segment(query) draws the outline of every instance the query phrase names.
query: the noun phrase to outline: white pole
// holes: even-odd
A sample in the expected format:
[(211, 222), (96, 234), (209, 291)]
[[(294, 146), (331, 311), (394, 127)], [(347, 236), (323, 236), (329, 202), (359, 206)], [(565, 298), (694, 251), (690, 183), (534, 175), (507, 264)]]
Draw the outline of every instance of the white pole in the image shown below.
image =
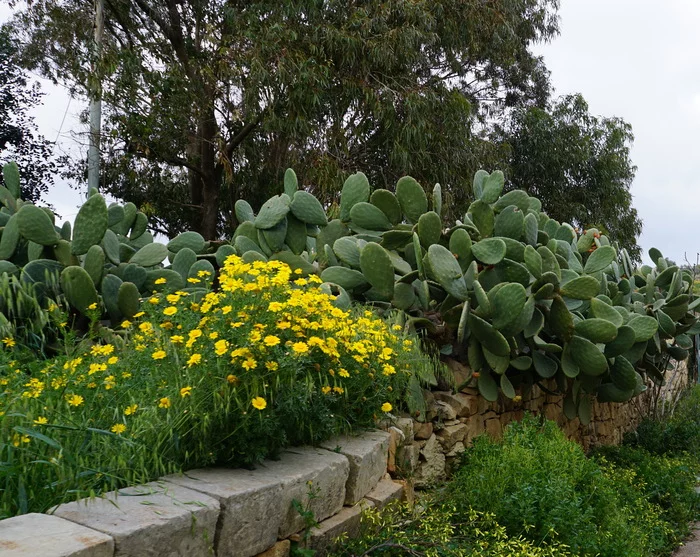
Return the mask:
[(90, 131), (89, 136), (88, 165), (88, 189), (99, 189), (100, 152), (99, 150), (101, 127), (101, 82), (98, 69), (102, 51), (102, 47), (104, 24), (104, 13), (103, 0), (95, 0), (94, 53), (90, 91), (89, 120)]

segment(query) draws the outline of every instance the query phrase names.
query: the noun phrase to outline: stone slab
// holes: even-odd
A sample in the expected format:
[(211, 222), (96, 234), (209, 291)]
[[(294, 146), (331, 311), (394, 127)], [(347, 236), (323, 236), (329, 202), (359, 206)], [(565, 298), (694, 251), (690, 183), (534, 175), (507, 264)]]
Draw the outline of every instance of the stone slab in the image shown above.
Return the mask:
[(32, 513), (10, 518), (0, 521), (0, 554), (4, 557), (112, 557), (114, 553), (114, 540), (107, 535), (55, 516)]
[[(297, 500), (303, 505), (308, 505), (317, 520), (322, 520), (341, 510), (345, 496), (345, 489), (350, 467), (347, 457), (321, 449), (303, 447), (285, 450), (278, 461), (266, 461), (255, 470), (233, 469), (210, 469), (192, 470), (183, 475), (166, 476), (164, 480), (202, 493), (217, 499), (223, 509), (216, 541), (216, 548), (218, 557), (250, 557), (268, 549), (277, 541), (303, 529), (305, 524), (298, 512), (293, 508), (292, 501)], [(315, 491), (317, 496), (309, 502), (309, 490)]]
[(390, 437), (387, 432), (379, 431), (364, 432), (357, 436), (345, 436), (337, 437), (323, 443), (321, 447), (340, 453), (348, 459), (350, 467), (348, 480), (346, 486), (345, 505), (353, 505), (360, 501), (370, 490), (374, 488), (387, 471), (387, 459)]
[(105, 494), (100, 498), (86, 499), (58, 506), (54, 512), (56, 516), (110, 535), (115, 541), (115, 557), (207, 557), (212, 554), (220, 506), (217, 500), (198, 492), (165, 482), (154, 482)]
[(289, 557), (290, 554), (291, 544), (290, 540), (283, 540), (278, 542), (273, 546), (267, 550), (257, 555), (256, 557)]
[(318, 528), (312, 529), (310, 538), (307, 543), (307, 547), (316, 550), (315, 557), (324, 557), (334, 546), (337, 539), (344, 534), (349, 538), (355, 537), (359, 534), (362, 511), (374, 505), (371, 501), (364, 500), (355, 505), (344, 507), (339, 513), (321, 522)]
[(375, 504), (376, 508), (381, 509), (391, 502), (394, 501), (400, 501), (403, 497), (404, 488), (402, 484), (393, 481), (389, 479), (382, 479), (373, 490), (371, 490), (366, 496), (367, 499)]

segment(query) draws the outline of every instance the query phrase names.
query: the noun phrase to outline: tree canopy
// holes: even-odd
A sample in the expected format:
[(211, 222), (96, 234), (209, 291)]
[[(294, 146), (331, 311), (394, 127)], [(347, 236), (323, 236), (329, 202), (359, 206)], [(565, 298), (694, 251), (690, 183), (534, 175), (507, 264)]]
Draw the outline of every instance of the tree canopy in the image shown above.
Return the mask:
[[(53, 148), (51, 143), (38, 134), (37, 127), (33, 117), (29, 113), (30, 109), (39, 104), (42, 96), (37, 83), (31, 85), (25, 72), (13, 62), (12, 58), (16, 51), (7, 32), (0, 30), (0, 167), (9, 162), (13, 161), (17, 163), (20, 171), (22, 195), (23, 199), (35, 202), (42, 198), (48, 191), (53, 182), (55, 169), (55, 164), (52, 157)], [(0, 173), (0, 185), (4, 183)]]
[(632, 204), (630, 189), (636, 170), (630, 159), (630, 148), (633, 138), (631, 126), (619, 118), (600, 118), (591, 115), (587, 104), (581, 95), (568, 95), (554, 102), (551, 109), (532, 107), (516, 109), (505, 127), (498, 130), (497, 138), (511, 151), (507, 162), (511, 187), (523, 189), (542, 200), (544, 209), (552, 218), (585, 228), (594, 227), (599, 228), (626, 248), (634, 259), (640, 261), (641, 251), (636, 240), (642, 229), (642, 222)]
[[(490, 157), (493, 146), (474, 132), (506, 107), (543, 106), (549, 94), (548, 74), (541, 59), (533, 55), (529, 47), (556, 34), (558, 0), (459, 0), (370, 2), (361, 0), (241, 1), (231, 0), (105, 0), (105, 53), (97, 73), (102, 77), (106, 127), (102, 138), (106, 161), (102, 184), (109, 193), (150, 207), (165, 233), (189, 226), (211, 238), (230, 228), (233, 202), (243, 196), (258, 204), (276, 190), (285, 167), (294, 166), (303, 184), (312, 184), (330, 203), (347, 173), (362, 169), (376, 187), (393, 186), (397, 178), (407, 173), (426, 183), (440, 181), (457, 202), (466, 200), (470, 174)], [(92, 3), (86, 0), (35, 0), (9, 24), (23, 42), (22, 63), (85, 93), (91, 82)]]

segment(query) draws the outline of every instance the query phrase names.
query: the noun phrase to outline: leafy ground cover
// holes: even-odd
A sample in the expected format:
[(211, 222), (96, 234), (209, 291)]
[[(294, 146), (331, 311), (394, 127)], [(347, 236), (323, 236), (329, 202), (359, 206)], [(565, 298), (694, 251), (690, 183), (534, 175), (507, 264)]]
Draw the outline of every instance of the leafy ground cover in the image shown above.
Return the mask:
[[(335, 557), (368, 556), (510, 556), (571, 555), (611, 557), (655, 557), (669, 555), (687, 533), (689, 522), (698, 517), (698, 498), (694, 490), (700, 461), (695, 451), (656, 454), (632, 444), (600, 450), (589, 456), (575, 443), (566, 439), (554, 423), (529, 416), (521, 423), (512, 423), (500, 441), (483, 436), (466, 452), (463, 462), (451, 482), (420, 499), (416, 507), (396, 507), (385, 513), (370, 511), (365, 518), (362, 538), (344, 543)], [(678, 420), (700, 421), (700, 415), (692, 412), (700, 399), (700, 389), (696, 387), (681, 404), (676, 418), (666, 425), (670, 427)], [(647, 444), (659, 442), (643, 427), (639, 435)]]
[(295, 276), (287, 265), (277, 262), (246, 263), (233, 255), (222, 270), (215, 291), (206, 272), (189, 281), (199, 291), (154, 292), (133, 321), (125, 321), (109, 342), (84, 341), (69, 355), (44, 361), (22, 362), (10, 359), (22, 347), (5, 338), (0, 381), (0, 517), (35, 511), (40, 512), (62, 502), (145, 481), (173, 471), (217, 463), (249, 466), (291, 444), (314, 443), (341, 432), (368, 427), (397, 404), (409, 377), (408, 363), (425, 359), (414, 340), (403, 336), (402, 326), (392, 326), (365, 309), (341, 310), (318, 286), (319, 279)]

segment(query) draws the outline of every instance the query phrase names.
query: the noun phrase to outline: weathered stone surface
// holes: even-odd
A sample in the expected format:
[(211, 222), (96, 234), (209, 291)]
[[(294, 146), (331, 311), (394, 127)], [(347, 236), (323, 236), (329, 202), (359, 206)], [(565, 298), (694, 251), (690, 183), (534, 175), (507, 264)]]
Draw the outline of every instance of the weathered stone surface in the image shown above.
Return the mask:
[(436, 418), (441, 421), (447, 421), (454, 420), (457, 416), (455, 411), (453, 407), (446, 403), (438, 400), (436, 400), (432, 407), (433, 412)]
[(464, 384), (471, 376), (471, 370), (465, 365), (449, 357), (446, 361), (448, 368), (452, 371), (454, 379), (454, 384), (458, 387)]
[(423, 487), (437, 483), (445, 479), (445, 456), (437, 440), (437, 437), (433, 434), (422, 449), (420, 455), (422, 461), (418, 467), (415, 482), (416, 487)]
[(486, 433), (493, 438), (497, 439), (501, 437), (503, 429), (501, 423), (496, 417), (495, 419), (486, 420), (484, 425)]
[(291, 543), (289, 540), (283, 540), (278, 542), (273, 546), (267, 550), (257, 555), (256, 557), (289, 557), (290, 553)]
[(433, 424), (430, 422), (420, 423), (422, 422), (414, 422), (414, 438), (417, 440), (428, 440), (433, 433)]
[(105, 534), (55, 516), (33, 513), (5, 519), (0, 522), (0, 554), (4, 557), (112, 557), (114, 553), (114, 540), (109, 536)]
[(366, 499), (372, 501), (378, 509), (382, 509), (389, 503), (393, 501), (400, 501), (403, 495), (403, 491), (404, 489), (402, 484), (395, 482), (390, 479), (382, 479), (373, 490), (372, 490), (366, 495)]
[(370, 431), (357, 436), (347, 436), (337, 437), (325, 442), (321, 446), (330, 450), (334, 450), (348, 458), (350, 468), (345, 493), (345, 505), (353, 505), (361, 500), (378, 482), (387, 471), (387, 459), (390, 437), (388, 433), (381, 431)]
[(404, 474), (413, 472), (417, 468), (419, 457), (419, 447), (415, 444), (401, 446), (397, 450), (396, 463), (398, 471)]
[(447, 426), (440, 430), (436, 434), (439, 442), (445, 451), (449, 451), (457, 442), (462, 442), (465, 438), (469, 429), (467, 425), (460, 423), (456, 425)]
[(206, 495), (165, 482), (153, 482), (139, 486), (105, 494), (102, 498), (88, 499), (62, 505), (55, 509), (55, 515), (109, 535), (115, 540), (115, 557), (191, 557), (208, 556), (212, 554), (220, 507), (217, 500)]
[(414, 421), (410, 418), (398, 418), (395, 425), (402, 431), (405, 437), (405, 442), (412, 442), (414, 435)]
[(452, 448), (446, 455), (447, 458), (453, 458), (458, 456), (463, 453), (466, 449), (464, 444), (461, 442), (457, 442)]
[(316, 557), (324, 557), (327, 553), (335, 544), (335, 540), (344, 534), (348, 537), (356, 537), (359, 532), (361, 515), (363, 510), (374, 505), (371, 501), (364, 500), (355, 505), (344, 507), (339, 513), (321, 522), (318, 528), (312, 529), (310, 538), (307, 543), (308, 547), (317, 551)]
[[(255, 555), (273, 545), (278, 538), (284, 538), (304, 528), (303, 520), (291, 503), (296, 499), (304, 505), (308, 504), (317, 520), (322, 520), (334, 514), (342, 507), (345, 496), (345, 486), (349, 472), (348, 459), (342, 455), (320, 449), (303, 447), (285, 450), (278, 461), (266, 461), (255, 470), (202, 469), (190, 471), (183, 475), (167, 476), (165, 480), (217, 498), (222, 504), (222, 516), (217, 537), (217, 551), (219, 556), (244, 557)], [(318, 490), (318, 496), (309, 502), (309, 489)]]
[(477, 398), (460, 392), (456, 393), (446, 392), (437, 392), (435, 395), (436, 400), (447, 404), (451, 406), (455, 412), (457, 417), (467, 417), (476, 413), (478, 406)]

